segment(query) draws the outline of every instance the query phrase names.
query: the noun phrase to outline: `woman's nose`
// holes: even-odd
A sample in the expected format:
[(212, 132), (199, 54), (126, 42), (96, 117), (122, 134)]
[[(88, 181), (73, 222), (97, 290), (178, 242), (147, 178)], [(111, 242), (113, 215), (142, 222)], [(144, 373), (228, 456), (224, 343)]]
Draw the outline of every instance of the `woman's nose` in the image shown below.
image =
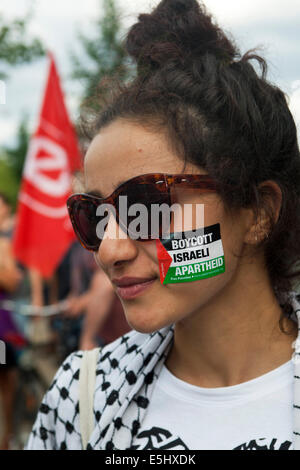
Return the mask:
[(111, 213), (101, 242), (96, 256), (101, 266), (106, 270), (122, 263), (132, 261), (137, 255), (138, 251), (136, 243), (131, 239), (128, 236), (121, 228), (118, 224), (113, 214)]

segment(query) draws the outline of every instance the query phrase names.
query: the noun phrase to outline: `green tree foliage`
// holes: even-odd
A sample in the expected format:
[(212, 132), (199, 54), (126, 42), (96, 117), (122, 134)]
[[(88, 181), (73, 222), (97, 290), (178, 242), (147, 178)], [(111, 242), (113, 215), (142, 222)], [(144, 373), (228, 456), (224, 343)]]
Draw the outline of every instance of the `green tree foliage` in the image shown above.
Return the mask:
[(17, 181), (20, 181), (22, 177), (23, 168), (28, 148), (29, 143), (30, 135), (27, 124), (28, 120), (26, 114), (22, 119), (18, 127), (16, 139), (16, 143), (14, 147), (5, 148), (5, 151), (7, 163), (14, 173)]
[(71, 53), (71, 59), (73, 63), (73, 69), (72, 78), (81, 82), (84, 88), (84, 92), (82, 100), (86, 106), (97, 111), (97, 102), (89, 99), (94, 96), (98, 89), (99, 84), (103, 78), (116, 77), (121, 81), (126, 80), (132, 76), (134, 69), (125, 50), (122, 45), (122, 28), (119, 10), (115, 0), (99, 0), (100, 12), (99, 18), (96, 19), (94, 25), (94, 32), (89, 37), (82, 33), (79, 33), (79, 40), (83, 49), (84, 54), (78, 55)]
[(27, 125), (28, 119), (26, 115), (24, 115), (20, 122), (18, 127), (15, 146), (11, 147), (3, 147), (0, 151), (0, 186), (1, 190), (10, 200), (14, 208), (16, 207), (18, 194), (22, 177), (23, 168), (29, 144), (30, 134)]
[[(8, 21), (3, 15), (0, 4), (0, 79), (8, 79), (9, 66), (16, 66), (30, 62), (39, 57), (45, 55), (45, 50), (40, 40), (36, 38), (30, 38), (27, 29), (33, 13), (32, 9), (21, 19), (16, 19)], [(7, 195), (14, 207), (16, 206), (17, 196), (21, 179), (23, 166), (27, 151), (29, 139), (29, 134), (27, 126), (27, 118), (25, 115), (18, 126), (16, 142), (14, 147), (0, 149), (0, 188), (3, 193)]]
[(0, 187), (1, 193), (5, 194), (11, 203), (14, 210), (16, 208), (18, 189), (19, 191), (19, 182), (14, 172), (13, 168), (9, 165), (7, 157), (2, 149), (0, 152)]
[(0, 79), (3, 79), (7, 78), (7, 65), (14, 66), (29, 62), (45, 54), (44, 48), (40, 40), (36, 38), (30, 38), (27, 32), (28, 24), (32, 15), (31, 10), (23, 19), (15, 19), (10, 21), (6, 20), (0, 10)]

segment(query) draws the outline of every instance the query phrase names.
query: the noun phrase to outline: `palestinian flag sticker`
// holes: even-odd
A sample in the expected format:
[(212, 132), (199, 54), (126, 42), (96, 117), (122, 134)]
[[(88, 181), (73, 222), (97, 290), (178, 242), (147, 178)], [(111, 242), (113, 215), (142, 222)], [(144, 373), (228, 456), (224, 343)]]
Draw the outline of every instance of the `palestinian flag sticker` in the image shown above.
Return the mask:
[(206, 278), (212, 277), (225, 272), (225, 264), (223, 248), (220, 233), (220, 223), (197, 230), (191, 236), (191, 232), (173, 233), (168, 239), (156, 239), (157, 254), (159, 263), (160, 275), (160, 279), (162, 284), (190, 282)]

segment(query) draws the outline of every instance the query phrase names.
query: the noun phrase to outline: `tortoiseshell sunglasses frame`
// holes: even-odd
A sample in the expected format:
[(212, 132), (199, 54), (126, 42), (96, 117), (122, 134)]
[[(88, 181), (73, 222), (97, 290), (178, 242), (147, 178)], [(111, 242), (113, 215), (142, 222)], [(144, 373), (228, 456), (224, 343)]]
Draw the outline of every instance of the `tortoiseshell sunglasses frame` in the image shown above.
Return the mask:
[[(171, 199), (171, 189), (178, 185), (182, 188), (193, 188), (205, 192), (217, 192), (217, 184), (209, 175), (189, 174), (172, 174), (150, 173), (137, 176), (130, 179), (120, 185), (107, 198), (102, 198), (91, 194), (83, 193), (77, 193), (70, 196), (67, 201), (67, 206), (71, 222), (76, 235), (79, 241), (84, 248), (90, 251), (96, 252), (100, 248), (101, 238), (97, 244), (89, 244), (83, 238), (76, 222), (75, 207), (77, 202), (84, 201), (89, 201), (93, 204), (110, 204), (115, 208), (117, 219), (119, 225), (119, 217), (117, 201), (120, 193), (126, 193), (126, 188), (138, 185), (153, 186), (153, 193), (158, 192), (165, 196), (165, 201), (162, 196), (162, 203), (172, 204)], [(137, 241), (149, 241), (150, 239), (141, 238)]]

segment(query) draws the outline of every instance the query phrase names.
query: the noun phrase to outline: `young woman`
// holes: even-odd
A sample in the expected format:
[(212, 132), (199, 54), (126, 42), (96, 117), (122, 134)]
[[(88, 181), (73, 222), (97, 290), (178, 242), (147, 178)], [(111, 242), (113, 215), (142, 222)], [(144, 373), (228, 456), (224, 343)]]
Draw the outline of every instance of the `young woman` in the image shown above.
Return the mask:
[[(149, 14), (142, 14), (127, 35), (126, 48), (137, 64), (137, 78), (117, 89), (96, 121), (94, 134), (85, 159), (86, 194), (71, 196), (68, 205), (75, 232), (86, 248), (94, 251), (97, 262), (105, 271), (121, 300), (131, 331), (99, 351), (94, 394), (94, 428), (87, 447), (93, 449), (291, 449), (300, 447), (300, 398), (297, 341), (298, 303), (292, 282), (299, 276), (294, 265), (300, 256), (300, 158), (295, 124), (282, 91), (267, 81), (265, 60), (251, 51), (242, 55), (197, 0), (164, 0)], [(78, 381), (82, 355), (80, 350), (69, 356), (60, 368), (44, 399), (27, 445), (28, 449), (82, 449), (79, 422)], [(184, 233), (178, 251), (161, 237), (138, 239), (131, 235), (119, 212), (108, 217), (105, 234), (99, 240), (97, 209), (104, 202), (117, 206), (120, 195), (127, 196), (127, 204), (140, 203), (150, 209), (154, 203), (177, 203), (185, 212), (187, 204), (203, 204), (204, 224), (190, 228), (202, 230), (202, 238), (190, 238)], [(254, 58), (262, 67), (262, 76), (258, 75), (251, 62)], [(111, 236), (119, 226), (125, 236)]]

